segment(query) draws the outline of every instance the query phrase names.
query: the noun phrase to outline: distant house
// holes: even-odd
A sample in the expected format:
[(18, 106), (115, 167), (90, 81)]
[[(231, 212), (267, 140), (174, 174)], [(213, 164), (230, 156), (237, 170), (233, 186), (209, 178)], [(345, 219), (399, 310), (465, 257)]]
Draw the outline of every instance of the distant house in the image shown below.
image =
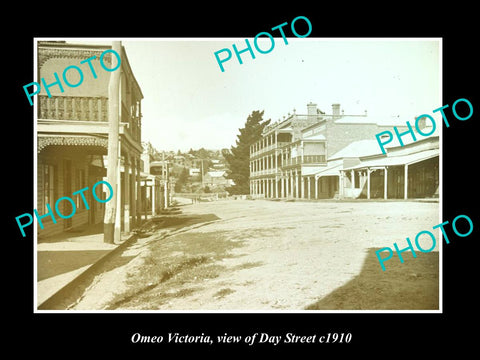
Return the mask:
[(212, 159), (212, 166), (215, 171), (225, 170), (226, 169), (226, 165), (221, 161), (217, 159)]
[(185, 162), (184, 166), (189, 167), (194, 167), (193, 165), (194, 155), (192, 154), (187, 153), (186, 155), (185, 153)]
[(200, 175), (200, 169), (198, 168), (190, 168), (189, 171), (189, 176), (196, 176)]
[(185, 164), (185, 157), (182, 155), (175, 155), (173, 158), (173, 162), (176, 164), (184, 166)]
[(231, 184), (231, 180), (226, 178), (227, 173), (225, 173), (227, 172), (223, 170), (221, 171), (209, 171), (204, 175), (203, 184), (209, 186), (230, 186)]

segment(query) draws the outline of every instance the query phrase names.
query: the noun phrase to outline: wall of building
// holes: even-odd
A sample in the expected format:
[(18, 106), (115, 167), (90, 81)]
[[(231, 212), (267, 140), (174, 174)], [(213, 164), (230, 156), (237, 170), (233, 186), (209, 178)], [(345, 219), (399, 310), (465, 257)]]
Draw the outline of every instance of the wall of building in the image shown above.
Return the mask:
[(318, 197), (319, 199), (326, 198), (332, 198), (339, 194), (338, 193), (339, 177), (337, 176), (327, 176), (319, 178), (318, 191)]
[[(370, 199), (379, 198), (384, 198), (384, 173), (383, 169), (376, 169), (370, 172)], [(362, 190), (359, 196), (361, 198), (366, 198), (368, 197), (367, 193), (368, 189), (367, 182), (367, 177), (366, 172), (361, 173), (363, 178), (361, 181), (362, 186)]]
[[(302, 194), (302, 198), (307, 199), (329, 199), (333, 198), (338, 195), (338, 190), (339, 176), (325, 176), (318, 178), (317, 182), (315, 182), (315, 175), (310, 175), (308, 176), (303, 176), (303, 193), (298, 190), (298, 196)], [(294, 187), (294, 196), (297, 196), (295, 188), (297, 180), (293, 179)], [(302, 181), (299, 181), (299, 186), (302, 187)], [(279, 195), (281, 193), (279, 187)], [(289, 186), (290, 185), (288, 180), (287, 182)], [(290, 192), (290, 198), (292, 195)], [(314, 187), (317, 186), (317, 189)]]
[[(95, 52), (97, 59), (90, 61), (98, 78), (95, 79), (87, 63), (81, 65), (80, 62), (88, 58), (88, 54), (93, 55), (89, 52), (78, 50), (72, 50), (62, 54), (62, 57), (50, 57), (43, 62), (39, 67), (39, 79), (44, 78), (47, 84), (51, 84), (55, 82), (54, 72), (56, 72), (63, 86), (64, 92), (62, 93), (58, 85), (54, 85), (48, 88), (52, 96), (98, 97), (108, 97), (108, 85), (111, 73), (103, 69), (100, 64), (99, 57), (103, 51), (101, 50)], [(83, 76), (83, 81), (78, 87), (70, 87), (66, 85), (63, 76), (64, 69), (73, 65), (77, 66), (82, 70)], [(80, 80), (79, 72), (74, 68), (67, 71), (66, 76), (70, 84), (77, 84)], [(40, 95), (48, 95), (42, 83)], [(46, 51), (40, 47), (39, 55)], [(110, 67), (107, 63), (105, 66)], [(109, 53), (106, 57), (111, 55)]]
[(375, 136), (378, 132), (378, 126), (375, 124), (368, 124), (364, 123), (360, 124), (348, 123), (336, 123), (332, 121), (328, 121), (325, 133), (325, 136), (327, 140), (327, 152), (328, 156), (333, 155), (353, 142), (366, 139), (375, 139)]
[(301, 116), (293, 115), (291, 121), (291, 126), (293, 130), (293, 141), (301, 139), (303, 135), (302, 134), (302, 130), (318, 122), (319, 121), (317, 115), (315, 114), (316, 115), (312, 115), (305, 117), (306, 116)]
[(325, 148), (325, 143), (321, 142), (304, 142), (304, 146), (303, 151), (304, 151), (304, 155), (324, 155), (326, 147)]
[(426, 160), (419, 163), (413, 164), (408, 167), (408, 198), (439, 197), (439, 156), (431, 159)]
[(144, 151), (141, 155), (140, 157), (142, 162), (142, 166), (141, 169), (143, 172), (150, 173), (150, 165), (152, 156), (147, 152)]
[[(54, 192), (54, 198), (48, 200), (50, 207), (53, 211), (55, 219), (58, 222), (55, 224), (50, 216), (46, 217), (41, 220), (44, 226), (44, 230), (38, 226), (37, 233), (40, 238), (46, 238), (61, 233), (69, 226), (73, 228), (92, 223), (98, 223), (103, 221), (104, 204), (97, 202), (93, 197), (91, 190), (93, 186), (97, 181), (101, 180), (101, 176), (95, 173), (89, 164), (90, 158), (83, 151), (78, 149), (66, 151), (65, 146), (63, 152), (58, 151), (55, 146), (44, 149), (38, 156), (37, 169), (37, 210), (40, 216), (45, 214), (45, 179), (44, 166), (48, 165), (52, 165), (56, 171), (54, 184), (53, 188)], [(76, 202), (76, 213), (69, 219), (64, 219), (57, 215), (55, 208), (56, 201), (62, 197), (70, 197)], [(68, 190), (65, 181), (65, 172), (66, 160), (71, 161), (71, 181), (70, 190)], [(80, 194), (72, 195), (73, 193), (87, 186), (89, 189), (84, 194), (88, 205), (91, 209), (86, 208)], [(61, 214), (68, 215), (72, 210), (65, 210), (68, 203), (66, 199), (58, 204)], [(96, 192), (98, 197), (106, 196), (102, 192), (103, 186), (98, 186)], [(68, 156), (62, 155), (68, 152)]]

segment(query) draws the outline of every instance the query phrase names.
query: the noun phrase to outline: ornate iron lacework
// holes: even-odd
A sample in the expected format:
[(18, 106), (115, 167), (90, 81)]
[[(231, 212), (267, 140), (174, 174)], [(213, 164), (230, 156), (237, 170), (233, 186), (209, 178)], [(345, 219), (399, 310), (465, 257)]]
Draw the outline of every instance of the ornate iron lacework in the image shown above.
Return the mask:
[[(97, 50), (75, 49), (61, 49), (39, 48), (38, 55), (38, 64), (40, 67), (44, 65), (47, 60), (53, 58), (79, 58), (83, 60), (87, 59), (95, 55), (96, 56), (95, 60), (99, 62), (100, 56), (105, 50)], [(104, 56), (103, 61), (111, 67), (111, 53), (108, 53)], [(88, 67), (88, 64), (85, 65)]]
[(67, 136), (63, 137), (39, 137), (37, 145), (37, 152), (39, 153), (48, 146), (56, 145), (77, 146), (100, 146), (108, 149), (108, 140), (103, 138), (89, 137), (78, 137)]

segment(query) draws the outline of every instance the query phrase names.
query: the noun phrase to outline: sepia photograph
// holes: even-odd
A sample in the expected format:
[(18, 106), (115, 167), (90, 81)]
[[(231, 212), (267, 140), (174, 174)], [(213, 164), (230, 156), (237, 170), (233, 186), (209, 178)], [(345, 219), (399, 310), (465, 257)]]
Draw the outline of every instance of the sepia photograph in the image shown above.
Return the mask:
[[(34, 81), (24, 84), (25, 106), (32, 106), (34, 117), (34, 213), (16, 216), (20, 236), (32, 231), (34, 242), (34, 312), (248, 312), (271, 313), (416, 312), (435, 313), (442, 312), (442, 248), (446, 246), (441, 226), (442, 220), (442, 142), (444, 118), (442, 91), (442, 38), (321, 38), (308, 36), (308, 22), (299, 16), (295, 28), (285, 27), (285, 34), (270, 30), (254, 38), (34, 38)], [(450, 124), (473, 113), (471, 102), (461, 97), (448, 108)], [(467, 234), (464, 218), (453, 223), (455, 233)]]

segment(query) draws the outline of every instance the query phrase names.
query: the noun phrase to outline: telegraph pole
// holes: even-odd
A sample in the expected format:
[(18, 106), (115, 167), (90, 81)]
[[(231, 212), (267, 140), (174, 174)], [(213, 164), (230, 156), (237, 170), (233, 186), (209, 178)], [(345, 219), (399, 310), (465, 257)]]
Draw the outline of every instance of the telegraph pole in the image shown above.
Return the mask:
[[(108, 152), (107, 159), (108, 163), (107, 172), (107, 180), (114, 190), (118, 189), (117, 185), (120, 180), (118, 172), (119, 166), (118, 162), (119, 158), (119, 96), (120, 74), (120, 70), (113, 71), (110, 75), (108, 90), (109, 103), (108, 106), (108, 120), (109, 124), (108, 141)], [(104, 242), (112, 244), (120, 239), (115, 239), (115, 223), (117, 207), (117, 201), (118, 191), (113, 191), (113, 195), (110, 201), (106, 202), (104, 220)], [(122, 46), (120, 41), (112, 41), (112, 49), (120, 55)], [(116, 56), (111, 56), (112, 68), (114, 68), (118, 65)]]
[(162, 163), (163, 161), (162, 168), (162, 173), (164, 181), (164, 205), (165, 209), (167, 209), (169, 205), (168, 192), (168, 165), (166, 164), (165, 157), (165, 151), (163, 151), (162, 156)]
[(170, 196), (169, 179), (169, 168), (168, 163), (169, 165), (168, 159), (165, 165), (166, 165), (166, 177), (165, 194), (165, 198), (166, 208), (168, 208), (170, 203), (169, 194)]

